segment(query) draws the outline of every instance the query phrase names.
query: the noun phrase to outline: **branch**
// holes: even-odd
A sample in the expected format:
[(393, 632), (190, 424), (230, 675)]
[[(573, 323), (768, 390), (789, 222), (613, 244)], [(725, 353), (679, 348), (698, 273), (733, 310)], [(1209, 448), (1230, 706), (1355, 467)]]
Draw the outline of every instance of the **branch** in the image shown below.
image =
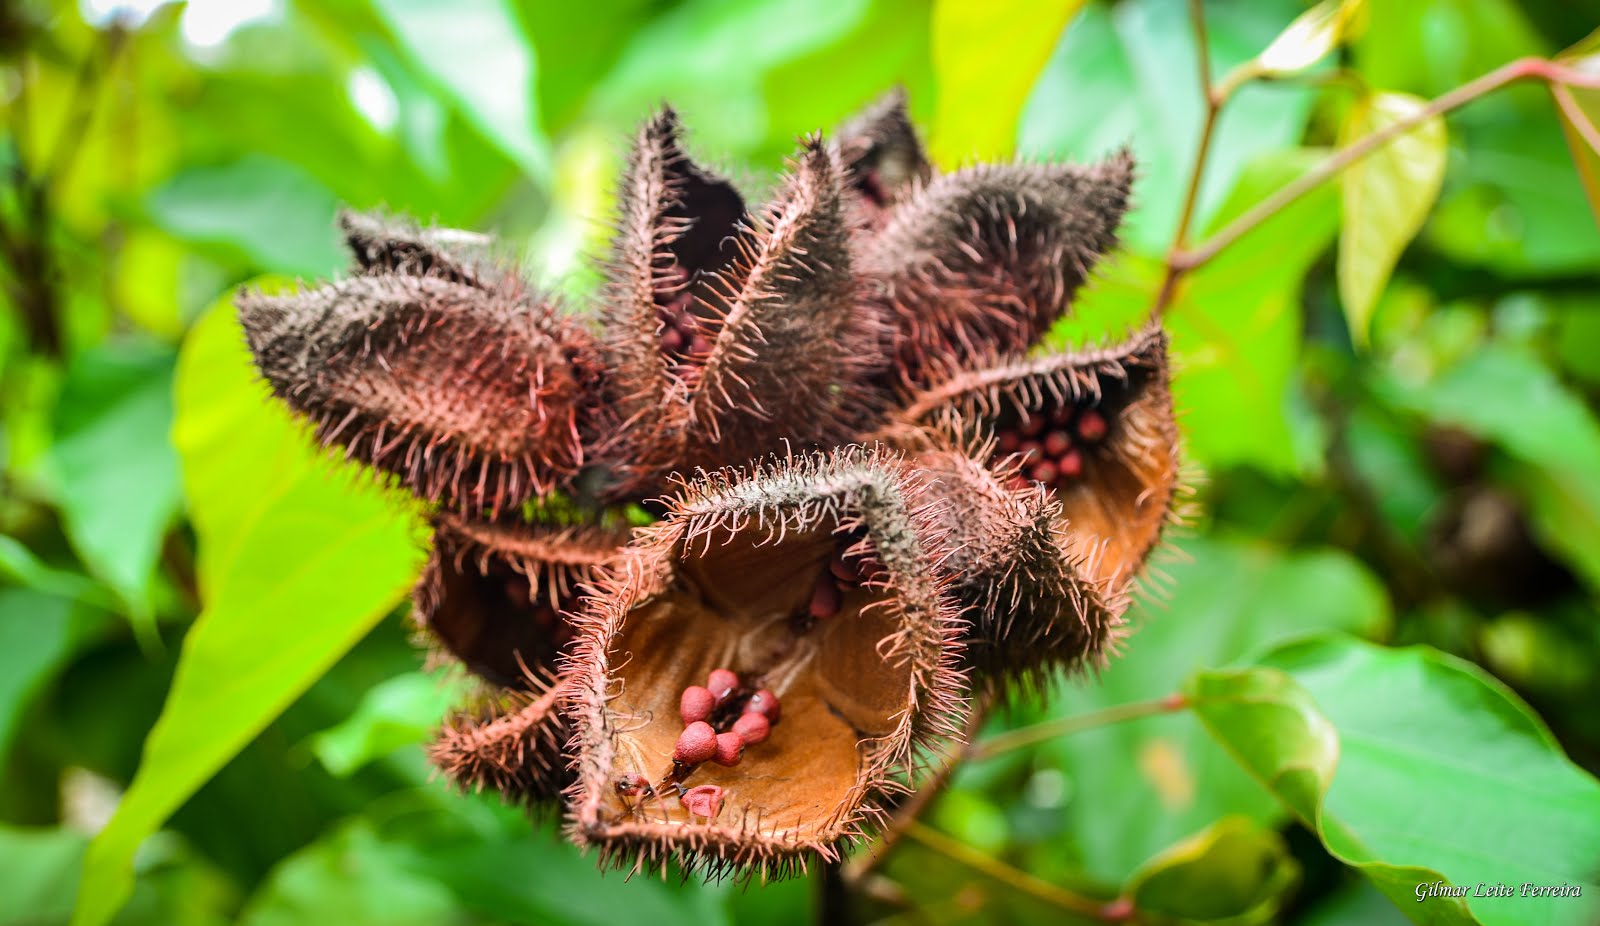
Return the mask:
[(1135, 916), (1136, 910), (1125, 898), (1108, 902), (1098, 900), (1053, 884), (977, 851), (963, 843), (920, 823), (912, 822), (906, 828), (907, 837), (934, 851), (1006, 885), (1052, 905), (1082, 916), (1108, 923), (1126, 922)]
[(1354, 163), (1429, 119), (1451, 111), (1492, 91), (1520, 80), (1534, 78), (1558, 84), (1600, 89), (1600, 75), (1591, 75), (1570, 69), (1543, 58), (1524, 58), (1509, 63), (1442, 95), (1411, 114), (1341, 149), (1234, 220), (1199, 247), (1192, 250), (1179, 250), (1169, 256), (1168, 267), (1180, 274), (1199, 267), (1269, 218)]
[(1195, 36), (1199, 78), (1205, 104), (1205, 110), (1191, 174), (1162, 281), (1152, 313), (1160, 315), (1170, 303), (1182, 272), (1174, 259), (1187, 245), (1190, 226), (1192, 222), (1218, 116), (1225, 98), (1212, 84), (1207, 33), (1203, 9), (1203, 0), (1189, 0), (1189, 13)]
[(983, 741), (970, 750), (970, 758), (974, 761), (982, 761), (1003, 753), (1092, 728), (1182, 710), (1190, 706), (1191, 702), (1179, 693), (1162, 698), (1119, 705), (1084, 714), (1052, 720), (1010, 731)]

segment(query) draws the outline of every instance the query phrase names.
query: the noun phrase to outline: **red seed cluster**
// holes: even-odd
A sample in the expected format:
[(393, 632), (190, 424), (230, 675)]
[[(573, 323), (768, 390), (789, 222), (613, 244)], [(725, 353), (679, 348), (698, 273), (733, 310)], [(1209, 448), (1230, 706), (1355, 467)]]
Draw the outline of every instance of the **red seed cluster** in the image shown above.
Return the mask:
[[(679, 786), (681, 799), (689, 807), (689, 795), (703, 790), (698, 788), (682, 791), (681, 783), (699, 765), (711, 761), (726, 767), (738, 766), (745, 749), (768, 739), (782, 709), (776, 693), (764, 688), (752, 690), (744, 686), (738, 674), (724, 667), (709, 672), (706, 686), (694, 685), (686, 687), (680, 697), (680, 716), (685, 725), (675, 745), (672, 767), (661, 784)], [(618, 792), (625, 797), (655, 793), (641, 777), (629, 776), (616, 783)], [(692, 813), (713, 818), (721, 806), (721, 792), (719, 788), (715, 800), (702, 796), (697, 799), (710, 813), (690, 807)]]
[(680, 272), (659, 289), (657, 314), (662, 324), (661, 345), (665, 353), (679, 360), (704, 357), (711, 352), (712, 344), (704, 323), (692, 310), (694, 302), (688, 277)]
[(1055, 489), (1064, 489), (1083, 475), (1087, 449), (1104, 442), (1110, 426), (1105, 415), (1097, 408), (1062, 405), (1046, 413), (1036, 411), (1014, 425), (996, 432), (998, 459), (1018, 455), (1023, 477)]
[(867, 556), (846, 553), (844, 548), (853, 544), (847, 543), (834, 551), (823, 570), (817, 575), (807, 612), (808, 616), (815, 621), (834, 617), (842, 608), (843, 593), (847, 589), (859, 587), (881, 579), (882, 567), (875, 559)]

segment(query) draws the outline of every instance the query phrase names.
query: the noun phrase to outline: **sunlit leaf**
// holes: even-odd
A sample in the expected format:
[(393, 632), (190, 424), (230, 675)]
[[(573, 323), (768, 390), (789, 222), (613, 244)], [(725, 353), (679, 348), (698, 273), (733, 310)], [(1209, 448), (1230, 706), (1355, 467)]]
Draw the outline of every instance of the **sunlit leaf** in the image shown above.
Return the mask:
[(932, 52), (938, 99), (930, 149), (934, 160), (950, 168), (976, 158), (993, 159), (1011, 154), (1017, 137), (1017, 121), (1033, 86), (1067, 24), (1083, 5), (1082, 0), (1062, 0), (1044, 7), (1021, 0), (984, 3), (979, 0), (937, 0), (932, 21)]
[(374, 6), (416, 65), (462, 108), (463, 114), (531, 177), (544, 178), (549, 170), (549, 158), (539, 121), (535, 84), (537, 69), (535, 50), (512, 6), (505, 0), (468, 0), (442, 5), (421, 0), (376, 0)]
[[(1447, 140), (1444, 119), (1438, 115), (1428, 118), (1346, 169), (1340, 179), (1343, 210), (1338, 256), (1338, 284), (1348, 323), (1355, 342), (1364, 346), (1368, 341), (1372, 312), (1398, 258), (1421, 227), (1437, 197), (1444, 178)], [(1405, 94), (1382, 92), (1365, 96), (1352, 105), (1341, 128), (1341, 144), (1346, 145), (1414, 116), (1427, 102)]]
[(1308, 68), (1322, 59), (1340, 43), (1362, 6), (1362, 0), (1324, 0), (1297, 18), (1255, 58), (1254, 66), (1258, 73), (1274, 76), (1293, 74)]
[[(1211, 734), (1318, 835), (1332, 854), (1366, 874), (1399, 908), (1421, 923), (1589, 924), (1600, 909), (1600, 876), (1592, 862), (1600, 856), (1600, 783), (1567, 759), (1547, 729), (1514, 694), (1473, 665), (1426, 648), (1390, 650), (1346, 638), (1328, 637), (1285, 646), (1247, 670), (1199, 672), (1188, 685), (1195, 711)], [(1521, 885), (1576, 886), (1582, 897), (1520, 897)], [(1468, 890), (1465, 897), (1418, 897), (1417, 889), (1441, 880)], [(1478, 883), (1509, 886), (1512, 897), (1476, 896)]]
[(164, 537), (181, 501), (177, 455), (171, 446), (173, 354), (167, 349), (124, 343), (79, 354), (68, 370), (56, 413), (52, 457), (66, 529), (77, 552), (90, 569), (122, 596), (142, 633), (151, 634), (151, 580)]
[(334, 727), (320, 733), (310, 743), (318, 759), (334, 776), (348, 776), (368, 763), (402, 747), (421, 743), (439, 726), (440, 718), (464, 695), (461, 686), (422, 672), (411, 672), (387, 679), (366, 692), (347, 718)]
[[(1050, 716), (1065, 716), (1170, 695), (1187, 675), (1202, 668), (1237, 664), (1297, 636), (1331, 630), (1378, 634), (1386, 624), (1389, 607), (1378, 581), (1349, 555), (1330, 550), (1290, 555), (1262, 544), (1194, 539), (1181, 544), (1179, 556), (1159, 565), (1170, 578), (1166, 600), (1136, 609), (1130, 616), (1133, 631), (1125, 652), (1091, 683), (1067, 685), (1051, 703)], [(1187, 715), (1154, 717), (1085, 731), (1040, 745), (1037, 762), (1064, 772), (1074, 796), (1064, 807), (1087, 874), (1106, 883), (1119, 884), (1151, 856), (1228, 815), (1238, 814), (1263, 822), (1273, 821), (1280, 812)]]
[(1122, 895), (1131, 898), (1142, 915), (1166, 916), (1184, 920), (1213, 921), (1224, 920), (1238, 926), (1269, 921), (1297, 880), (1298, 868), (1280, 835), (1243, 818), (1228, 817), (1171, 847), (1141, 866), (1124, 888)]
[(105, 924), (129, 894), (133, 852), (188, 796), (288, 705), (395, 605), (420, 564), (411, 520), (392, 497), (314, 454), (305, 433), (269, 402), (252, 369), (229, 300), (222, 301), (192, 330), (179, 359), (175, 440), (184, 464), (184, 488), (200, 543), (199, 576), (205, 608), (188, 633), (166, 706), (147, 740), (140, 769), (113, 818), (90, 848), (74, 924)]

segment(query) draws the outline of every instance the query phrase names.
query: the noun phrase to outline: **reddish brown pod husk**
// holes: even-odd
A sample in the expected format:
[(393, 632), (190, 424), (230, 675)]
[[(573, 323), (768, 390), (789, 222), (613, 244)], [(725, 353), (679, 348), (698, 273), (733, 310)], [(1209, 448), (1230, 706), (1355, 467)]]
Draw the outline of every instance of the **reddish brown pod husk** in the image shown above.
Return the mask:
[(524, 690), (499, 694), (484, 706), (459, 713), (447, 720), (428, 747), (429, 760), (455, 786), (467, 792), (494, 791), (511, 804), (538, 805), (554, 802), (574, 779), (561, 750), (572, 732), (557, 707), (561, 696), (558, 679), (542, 674), (523, 685)]
[(576, 605), (579, 586), (593, 578), (597, 568), (618, 554), (628, 538), (626, 528), (473, 521), (445, 512), (435, 516), (433, 551), (413, 593), (413, 619), (430, 644), (494, 686), (516, 689), (536, 685), (539, 675), (554, 669), (556, 658), (572, 636), (572, 627), (563, 613)]
[(236, 300), (247, 340), (260, 372), (280, 399), (314, 424), (318, 440), (393, 476), (418, 496), (470, 516), (497, 516), (566, 483), (584, 466), (586, 429), (603, 429), (598, 358), (592, 336), (510, 275), (501, 274), (489, 285), (414, 257), (389, 257), (399, 269), (382, 269), (303, 292), (272, 295), (245, 292)]
[[(933, 563), (940, 542), (924, 488), (894, 458), (854, 448), (831, 457), (794, 458), (743, 474), (724, 472), (705, 477), (672, 503), (664, 522), (641, 531), (633, 547), (600, 581), (582, 616), (579, 641), (570, 661), (576, 679), (569, 704), (579, 778), (570, 793), (572, 837), (617, 864), (680, 862), (692, 868), (781, 876), (813, 857), (837, 858), (842, 843), (861, 834), (912, 770), (919, 747), (932, 737), (951, 735), (967, 709), (959, 662), (964, 623)], [(681, 692), (718, 669), (729, 669), (740, 682), (713, 718), (733, 760), (732, 739), (743, 743), (735, 764), (703, 763), (685, 774), (674, 773), (673, 752), (683, 731), (677, 709)], [(823, 621), (807, 613), (818, 575), (827, 570), (842, 537), (882, 565), (874, 583), (843, 588), (839, 610)], [(670, 800), (643, 804), (619, 799), (612, 782), (634, 774), (675, 787), (717, 786), (723, 798), (711, 821)]]
[[(1060, 502), (1066, 552), (1116, 612), (1126, 607), (1125, 595), (1173, 515), (1179, 488), (1179, 436), (1174, 420), (1169, 380), (1166, 334), (1153, 326), (1122, 343), (1106, 348), (1000, 361), (983, 368), (949, 377), (913, 397), (903, 413), (901, 432), (911, 424), (935, 425), (956, 415), (969, 438), (995, 437), (997, 462), (1013, 461), (1024, 481), (1040, 459), (1027, 459), (1026, 433), (1066, 429), (1070, 448), (1053, 460), (1057, 468), (1048, 487)], [(1095, 423), (1084, 433), (1085, 418)]]
[(1123, 151), (1098, 164), (980, 164), (935, 178), (910, 192), (894, 206), (882, 230), (864, 241), (859, 261), (871, 303), (892, 319), (896, 331), (894, 353), (899, 382), (908, 388), (928, 384), (954, 364), (976, 355), (1020, 353), (1033, 344), (1069, 308), (1090, 267), (1116, 243), (1116, 232), (1127, 203), (1133, 175), (1132, 156)]
[(875, 231), (888, 219), (889, 209), (918, 185), (927, 181), (934, 172), (907, 112), (907, 98), (902, 88), (884, 95), (837, 129), (836, 136), (854, 200), (853, 207), (866, 227)]
[(979, 444), (973, 447), (937, 446), (915, 455), (909, 464), (927, 481), (931, 494), (944, 502), (936, 509), (947, 532), (941, 567), (951, 578), (952, 589), (968, 607), (972, 628), (966, 657), (977, 670), (975, 677), (995, 684), (1016, 679), (1037, 683), (1054, 669), (1074, 670), (1102, 664), (1119, 631), (1124, 603), (1072, 550), (1058, 500), (1042, 487), (1019, 479), (1015, 468), (983, 463), (990, 446)]

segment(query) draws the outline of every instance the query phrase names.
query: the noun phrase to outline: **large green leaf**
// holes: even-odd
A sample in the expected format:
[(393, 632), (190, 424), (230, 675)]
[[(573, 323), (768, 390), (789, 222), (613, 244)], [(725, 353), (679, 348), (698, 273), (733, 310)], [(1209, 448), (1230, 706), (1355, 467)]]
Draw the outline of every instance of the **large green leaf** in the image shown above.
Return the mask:
[[(1090, 684), (1073, 685), (1057, 693), (1049, 716), (1067, 716), (1172, 694), (1187, 675), (1202, 668), (1236, 664), (1293, 637), (1332, 629), (1371, 634), (1383, 630), (1389, 609), (1381, 587), (1353, 558), (1336, 551), (1288, 554), (1263, 545), (1232, 541), (1192, 539), (1179, 546), (1180, 556), (1159, 566), (1171, 578), (1168, 600), (1137, 608), (1132, 614), (1133, 632), (1125, 652)], [(1080, 848), (1083, 871), (1108, 884), (1119, 884), (1147, 858), (1232, 813), (1267, 822), (1277, 810), (1187, 716), (1171, 714), (1088, 730), (1041, 745), (1037, 759), (1066, 773), (1072, 797), (1064, 808)]]
[(1017, 138), (1017, 120), (1042, 67), (1047, 63), (1062, 31), (1083, 5), (1083, 0), (1063, 0), (1043, 6), (1023, 0), (939, 0), (934, 6), (931, 38), (933, 63), (937, 86), (937, 105), (930, 150), (934, 159), (950, 168), (975, 158), (992, 159), (1009, 156)]
[[(1205, 106), (1198, 88), (1194, 33), (1180, 7), (1164, 0), (1129, 0), (1113, 4), (1087, 5), (1062, 36), (1032, 92), (1021, 119), (1019, 146), (1024, 153), (1090, 158), (1130, 144), (1138, 164), (1133, 207), (1125, 222), (1124, 237), (1140, 254), (1162, 255), (1170, 245), (1192, 169)], [(1276, 83), (1249, 85), (1237, 93), (1220, 115), (1195, 217), (1197, 227), (1206, 223), (1227, 198), (1245, 167), (1256, 158), (1295, 144), (1304, 132), (1313, 96), (1304, 86)], [(1207, 4), (1206, 11), (1212, 67), (1217, 74), (1252, 59), (1303, 9), (1297, 0), (1262, 0), (1246, 4)], [(981, 79), (972, 87), (975, 93), (988, 86)]]
[(1533, 472), (1511, 473), (1511, 484), (1525, 496), (1542, 540), (1563, 553), (1595, 587), (1600, 588), (1600, 501), (1600, 424), (1581, 398), (1568, 389), (1539, 359), (1526, 351), (1500, 344), (1488, 344), (1432, 378), (1419, 382), (1386, 381), (1381, 392), (1390, 404), (1421, 414), (1434, 421), (1459, 426), (1498, 443)]
[(305, 433), (269, 402), (252, 370), (230, 302), (224, 300), (191, 333), (180, 356), (174, 438), (183, 460), (185, 490), (200, 543), (199, 576), (205, 608), (185, 639), (177, 672), (162, 715), (147, 739), (140, 769), (112, 820), (91, 845), (74, 924), (104, 924), (129, 894), (133, 852), (187, 797), (302, 692), (394, 606), (420, 563), (412, 521), (392, 496), (331, 465), (312, 451)]
[[(1362, 871), (1413, 920), (1424, 923), (1589, 924), (1600, 910), (1600, 783), (1569, 761), (1547, 729), (1515, 695), (1473, 665), (1424, 647), (1391, 650), (1347, 638), (1325, 637), (1284, 646), (1248, 670), (1200, 672), (1187, 685), (1196, 713), (1213, 736), (1317, 834), (1332, 854)], [(1523, 884), (1576, 887), (1582, 897), (1520, 897)], [(1419, 897), (1418, 892), (1441, 879), (1466, 890), (1466, 897)], [(1505, 884), (1516, 897), (1485, 896)]]
[(513, 6), (506, 0), (468, 0), (442, 5), (421, 0), (375, 0), (374, 6), (416, 66), (461, 107), (463, 114), (532, 178), (545, 178), (550, 163), (539, 121), (535, 83), (538, 65), (534, 48)]
[[(1444, 181), (1447, 138), (1443, 117), (1434, 115), (1347, 168), (1340, 179), (1344, 215), (1339, 238), (1338, 286), (1352, 336), (1361, 346), (1368, 342), (1371, 317), (1379, 296), (1400, 256), (1425, 221)], [(1341, 128), (1341, 144), (1348, 145), (1414, 115), (1426, 102), (1408, 94), (1379, 92), (1364, 97), (1351, 107)]]
[(77, 552), (93, 573), (119, 592), (141, 627), (151, 633), (151, 579), (165, 533), (181, 502), (177, 456), (171, 445), (173, 354), (164, 348), (121, 344), (85, 352), (74, 359), (65, 379), (57, 410), (52, 456), (65, 526)]

